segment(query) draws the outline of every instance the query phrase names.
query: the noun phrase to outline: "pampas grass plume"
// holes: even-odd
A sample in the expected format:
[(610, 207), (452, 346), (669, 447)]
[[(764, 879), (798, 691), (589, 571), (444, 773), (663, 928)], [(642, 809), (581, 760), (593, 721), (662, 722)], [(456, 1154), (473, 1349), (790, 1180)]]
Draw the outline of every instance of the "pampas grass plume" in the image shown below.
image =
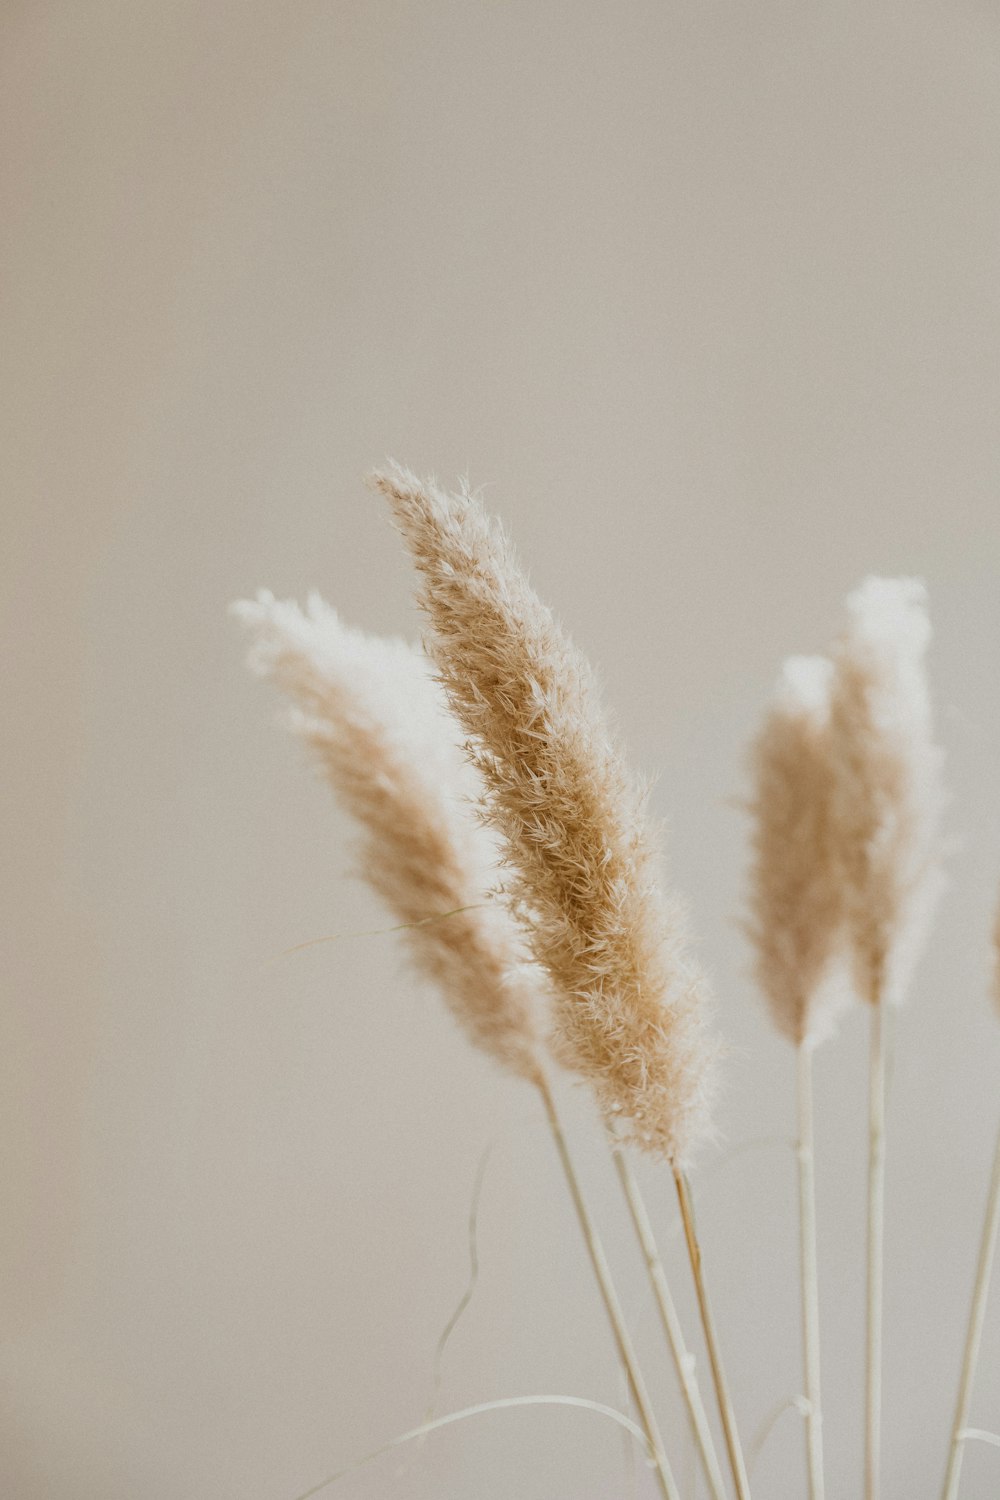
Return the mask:
[(706, 1029), (706, 984), (687, 954), (678, 907), (661, 894), (640, 788), (628, 774), (612, 742), (589, 667), (531, 588), (501, 528), (469, 493), (450, 494), (394, 465), (372, 476), (372, 484), (385, 495), (422, 576), (421, 602), (432, 628), (427, 645), (485, 784), (488, 814), (503, 838), (513, 900), (526, 925), (532, 952), (552, 980), (561, 1053), (593, 1085), (604, 1112), (620, 1118), (630, 1138), (682, 1166), (707, 1129), (714, 1046)]
[(870, 1003), (902, 1000), (943, 882), (940, 866), (939, 828), (944, 799), (941, 780), (942, 754), (933, 741), (931, 708), (924, 661), (930, 634), (925, 587), (919, 580), (870, 577), (847, 599), (848, 623), (835, 647), (829, 730), (835, 777), (835, 816), (857, 990)]
[(831, 1033), (836, 1012), (845, 997), (845, 987), (838, 984), (834, 964), (843, 934), (844, 908), (833, 814), (834, 777), (830, 749), (830, 692), (833, 664), (824, 657), (788, 658), (750, 755), (754, 790), (750, 806), (753, 817), (749, 931), (756, 951), (755, 973), (775, 1027), (795, 1045), (815, 1045)]
[(466, 804), (476, 795), (475, 780), (456, 740), (454, 725), (424, 656), (402, 640), (379, 638), (348, 627), (321, 598), (312, 594), (305, 610), (262, 591), (255, 600), (236, 603), (232, 610), (254, 635), (248, 662), (257, 673), (271, 679), (293, 702), (289, 726), (309, 744), (338, 799), (360, 826), (359, 871), (403, 925), (415, 965), (440, 986), (450, 1010), (470, 1040), (511, 1072), (538, 1083), (535, 1011), (540, 982), (526, 961), (518, 928), (500, 902), (487, 900), (496, 873), (493, 839)]

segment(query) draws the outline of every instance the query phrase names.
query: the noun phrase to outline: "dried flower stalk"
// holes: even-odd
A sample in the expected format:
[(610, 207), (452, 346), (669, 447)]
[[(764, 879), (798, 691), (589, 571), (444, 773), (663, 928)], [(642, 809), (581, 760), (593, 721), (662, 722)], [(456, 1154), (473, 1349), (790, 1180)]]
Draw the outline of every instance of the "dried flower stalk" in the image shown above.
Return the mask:
[(680, 1493), (666, 1454), (650, 1398), (620, 1303), (614, 1287), (606, 1257), (584, 1197), (581, 1186), (556, 1109), (554, 1097), (544, 1075), (540, 1087), (549, 1126), (561, 1163), (584, 1241), (609, 1319), (619, 1356), (628, 1378), (629, 1388), (649, 1443), (658, 1484), (665, 1500), (680, 1500)]
[(722, 1362), (718, 1336), (709, 1300), (700, 1241), (697, 1231), (692, 1193), (687, 1176), (675, 1166), (673, 1173), (680, 1212), (713, 1379), (730, 1467), (738, 1500), (750, 1500), (749, 1478), (740, 1440), (733, 1406)]
[(714, 1048), (705, 1030), (705, 982), (687, 955), (679, 911), (660, 892), (640, 789), (627, 774), (608, 732), (589, 667), (532, 591), (500, 527), (467, 492), (455, 496), (394, 466), (373, 476), (373, 483), (387, 498), (423, 579), (420, 601), (433, 627), (428, 645), (486, 787), (488, 814), (503, 838), (513, 901), (526, 922), (531, 950), (552, 981), (561, 1054), (592, 1083), (605, 1114), (620, 1117), (631, 1139), (681, 1165), (706, 1133)]
[(706, 1478), (712, 1500), (725, 1500), (725, 1488), (712, 1434), (698, 1384), (694, 1356), (689, 1352), (644, 1199), (625, 1152), (613, 1132), (609, 1131), (609, 1141), (613, 1158), (646, 1267), (665, 1335), (678, 1376), (687, 1412), (690, 1431)]
[(290, 726), (310, 744), (334, 790), (363, 829), (360, 872), (406, 926), (412, 955), (419, 969), (438, 983), (451, 1011), (471, 1041), (538, 1089), (617, 1350), (642, 1422), (663, 1500), (681, 1500), (600, 1240), (586, 1204), (538, 1050), (534, 1010), (539, 978), (523, 960), (519, 929), (504, 906), (484, 902), (496, 850), (490, 832), (470, 814), (476, 781), (455, 740), (453, 723), (423, 655), (402, 641), (381, 639), (347, 627), (317, 595), (310, 596), (306, 612), (261, 591), (256, 601), (239, 602), (232, 609), (256, 635), (249, 662), (257, 672), (274, 680), (295, 703)]
[(861, 997), (871, 1005), (867, 1264), (865, 1500), (877, 1500), (880, 1493), (886, 1037), (885, 1007), (902, 999), (940, 888), (938, 829), (942, 807), (941, 754), (932, 739), (930, 700), (923, 662), (930, 635), (923, 585), (918, 580), (869, 578), (847, 599), (848, 623), (835, 648), (830, 720), (831, 750), (835, 774), (834, 807), (856, 984)]
[[(615, 1118), (627, 1139), (669, 1160), (676, 1176), (706, 1132), (716, 1050), (706, 1028), (707, 989), (688, 956), (679, 908), (661, 893), (641, 788), (628, 773), (612, 740), (589, 666), (532, 590), (502, 529), (467, 490), (456, 496), (394, 465), (372, 476), (372, 484), (386, 496), (423, 580), (419, 598), (432, 627), (428, 646), (486, 788), (485, 811), (503, 839), (512, 903), (526, 925), (531, 951), (552, 980), (559, 1057), (589, 1080), (606, 1118)], [(734, 1478), (741, 1500), (748, 1494), (744, 1466), (703, 1285), (699, 1253), (687, 1239)]]
[(797, 1047), (798, 1187), (804, 1381), (807, 1404), (805, 1432), (810, 1498), (824, 1500), (815, 1184), (812, 1049), (832, 1031), (835, 1015), (845, 998), (845, 987), (837, 984), (834, 967), (844, 936), (844, 900), (836, 827), (833, 816), (834, 772), (830, 741), (830, 692), (833, 664), (823, 657), (792, 657), (786, 663), (751, 755), (755, 791), (750, 806), (754, 819), (749, 931), (756, 950), (756, 975), (776, 1028)]
[[(1000, 1225), (1000, 1133), (998, 1133), (986, 1206), (961, 1371), (959, 1387), (942, 1496), (944, 1500), (957, 1500), (964, 1449), (964, 1443), (990, 1288)], [(1000, 907), (998, 907), (994, 928), (994, 1000), (1000, 1009)]]

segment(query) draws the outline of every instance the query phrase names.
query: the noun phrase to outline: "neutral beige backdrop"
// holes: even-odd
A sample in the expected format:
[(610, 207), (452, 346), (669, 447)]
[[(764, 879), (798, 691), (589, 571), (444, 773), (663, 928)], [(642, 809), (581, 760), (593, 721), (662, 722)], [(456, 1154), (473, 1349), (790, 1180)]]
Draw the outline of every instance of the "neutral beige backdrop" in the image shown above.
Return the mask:
[[(745, 855), (742, 752), (782, 655), (828, 641), (845, 592), (870, 570), (924, 575), (937, 625), (931, 668), (952, 782), (953, 883), (898, 1038), (889, 1150), (885, 1500), (937, 1493), (999, 1090), (1000, 1035), (989, 1005), (989, 928), (1000, 864), (998, 299), (1000, 15), (982, 0), (901, 5), (563, 0), (291, 0), (8, 0), (2, 11), (3, 307), (4, 992), (0, 1076), (0, 1492), (14, 1500), (287, 1500), (425, 1415), (435, 1343), (468, 1276), (466, 1216), (478, 1161), (492, 1142), (479, 1222), (480, 1284), (444, 1358), (438, 1411), (509, 1394), (564, 1392), (618, 1403), (622, 1388), (536, 1104), (467, 1050), (386, 936), (281, 953), (319, 935), (379, 927), (382, 913), (348, 877), (347, 829), (274, 722), (276, 704), (246, 673), (226, 602), (263, 584), (292, 595), (318, 585), (353, 622), (414, 633), (407, 564), (360, 475), (386, 453), (449, 478), (467, 470), (512, 527), (538, 585), (598, 664), (636, 763), (660, 776), (655, 798), (731, 1043), (720, 1147), (699, 1173), (703, 1238), (746, 1439), (799, 1386), (790, 1056), (761, 1022), (738, 926)], [(482, 1417), (349, 1477), (329, 1493), (383, 1500), (606, 1500), (633, 1494), (619, 1432), (594, 1415), (552, 1409)], [(830, 1496), (859, 1494), (865, 1019), (858, 1012), (819, 1061), (821, 1261)], [(595, 1151), (585, 1163), (640, 1345), (655, 1365), (658, 1333), (610, 1176)], [(799, 1418), (785, 1414), (758, 1463), (757, 1496), (796, 1500), (804, 1493)], [(973, 1420), (1000, 1425), (1000, 1296), (991, 1312)], [(666, 1181), (645, 1173), (684, 1309), (691, 1310)], [(1000, 1456), (970, 1448), (963, 1500), (1000, 1491)], [(586, 1099), (566, 1092), (580, 1150), (596, 1144)], [(670, 1377), (656, 1365), (656, 1396), (676, 1408)], [(682, 1425), (666, 1424), (686, 1473)]]

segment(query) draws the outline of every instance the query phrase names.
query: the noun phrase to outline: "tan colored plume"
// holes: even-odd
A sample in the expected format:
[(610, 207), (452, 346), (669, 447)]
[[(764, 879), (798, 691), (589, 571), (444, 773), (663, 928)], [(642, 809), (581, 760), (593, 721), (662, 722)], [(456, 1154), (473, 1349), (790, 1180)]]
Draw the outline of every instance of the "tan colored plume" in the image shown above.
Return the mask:
[(830, 741), (830, 695), (832, 663), (823, 657), (792, 657), (785, 663), (774, 695), (750, 754), (754, 788), (750, 809), (753, 819), (749, 930), (756, 950), (756, 975), (776, 1028), (794, 1044), (816, 1045), (830, 1033), (837, 1008), (846, 996), (844, 986), (838, 984), (834, 964), (843, 941), (844, 901), (833, 812), (834, 783)]
[(830, 727), (835, 779), (835, 815), (857, 989), (867, 1002), (901, 1001), (920, 951), (941, 886), (939, 825), (944, 802), (941, 779), (942, 753), (935, 744), (924, 658), (930, 636), (925, 589), (920, 580), (869, 578), (847, 599), (848, 623), (834, 648)]
[(531, 950), (553, 981), (560, 1055), (592, 1082), (603, 1110), (622, 1119), (631, 1138), (682, 1167), (706, 1130), (715, 1047), (706, 1030), (706, 983), (686, 953), (683, 926), (676, 904), (662, 896), (640, 788), (627, 773), (607, 729), (590, 668), (531, 589), (501, 528), (467, 492), (454, 496), (394, 465), (371, 478), (387, 499), (422, 577), (420, 601), (432, 625), (428, 645), (485, 785), (487, 814), (503, 838), (512, 901), (528, 932)]
[(401, 923), (410, 924), (405, 935), (418, 969), (439, 985), (454, 1016), (471, 1041), (517, 1075), (538, 1083), (534, 1009), (542, 976), (530, 971), (519, 930), (503, 904), (487, 896), (496, 875), (494, 839), (469, 806), (476, 794), (475, 778), (457, 743), (455, 725), (423, 654), (401, 640), (378, 638), (348, 627), (317, 595), (310, 596), (306, 610), (261, 591), (256, 600), (237, 603), (232, 609), (254, 635), (249, 661), (255, 671), (271, 679), (292, 701), (291, 727), (308, 742), (341, 803), (361, 827), (359, 870)]

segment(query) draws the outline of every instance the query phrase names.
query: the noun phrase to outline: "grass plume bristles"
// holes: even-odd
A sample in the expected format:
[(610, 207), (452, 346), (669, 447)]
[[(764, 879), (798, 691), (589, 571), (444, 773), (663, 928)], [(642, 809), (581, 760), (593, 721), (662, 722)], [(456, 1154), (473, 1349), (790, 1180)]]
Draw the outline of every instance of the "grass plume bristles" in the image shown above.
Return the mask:
[(823, 657), (792, 657), (786, 662), (751, 754), (753, 792), (749, 810), (753, 817), (749, 933), (755, 949), (755, 974), (776, 1029), (795, 1045), (814, 1045), (828, 1035), (844, 990), (829, 982), (832, 964), (843, 937), (844, 904), (833, 815), (834, 781), (829, 729), (832, 664)]
[(901, 1001), (921, 949), (941, 885), (939, 828), (944, 799), (941, 781), (942, 754), (933, 741), (931, 707), (924, 662), (930, 634), (925, 587), (919, 580), (869, 577), (847, 600), (848, 622), (834, 649), (830, 713), (831, 752), (834, 766), (834, 816), (857, 990), (871, 1004)]
[(420, 600), (431, 626), (428, 647), (484, 782), (488, 815), (502, 836), (513, 902), (525, 921), (532, 951), (552, 982), (561, 1055), (592, 1083), (605, 1114), (619, 1118), (629, 1138), (683, 1166), (707, 1131), (715, 1048), (706, 1026), (707, 993), (704, 980), (688, 955), (679, 911), (660, 891), (651, 837), (645, 825), (643, 791), (627, 772), (609, 733), (590, 668), (531, 588), (500, 525), (465, 491), (456, 496), (394, 465), (372, 476), (372, 484), (385, 495), (422, 578)]
[(254, 635), (248, 661), (256, 672), (271, 679), (293, 703), (289, 726), (309, 744), (326, 779), (361, 829), (359, 872), (405, 926), (405, 939), (419, 971), (439, 985), (452, 1014), (472, 1042), (513, 1073), (536, 1083), (539, 1076), (536, 1010), (543, 979), (526, 960), (519, 931), (501, 902), (485, 900), (496, 873), (493, 837), (470, 813), (476, 783), (456, 740), (453, 723), (422, 653), (400, 640), (379, 638), (349, 627), (315, 594), (304, 609), (262, 591), (255, 600), (237, 603), (232, 610)]

